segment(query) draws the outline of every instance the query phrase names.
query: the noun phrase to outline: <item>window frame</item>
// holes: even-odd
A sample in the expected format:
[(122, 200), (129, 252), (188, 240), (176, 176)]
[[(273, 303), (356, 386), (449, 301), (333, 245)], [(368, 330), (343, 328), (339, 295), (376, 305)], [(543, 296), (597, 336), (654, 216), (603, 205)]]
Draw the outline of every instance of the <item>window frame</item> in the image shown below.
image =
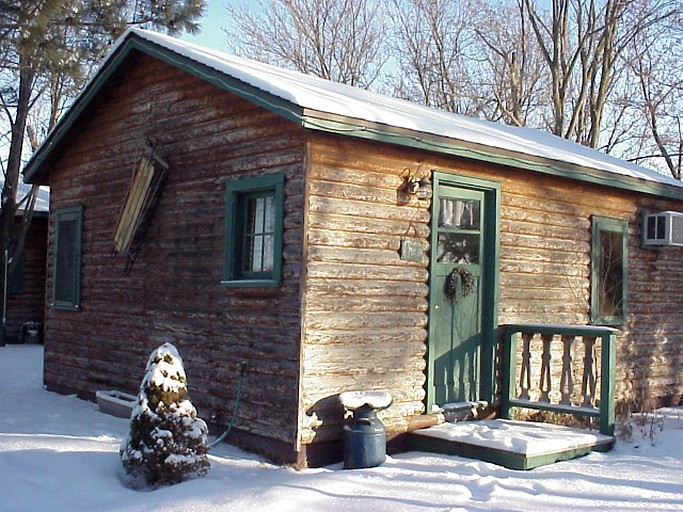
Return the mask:
[[(55, 244), (53, 264), (53, 296), (52, 307), (57, 310), (78, 311), (80, 307), (81, 258), (82, 238), (82, 206), (58, 209), (55, 214)], [(74, 300), (57, 300), (60, 266), (59, 267), (60, 249), (63, 246), (60, 239), (62, 238), (61, 229), (62, 222), (72, 221), (76, 220), (76, 239), (74, 245), (73, 270), (73, 279), (70, 284), (73, 289)]]
[[(627, 314), (628, 280), (628, 221), (593, 215), (591, 219), (591, 261), (590, 284), (590, 315), (592, 324), (598, 325), (617, 326), (625, 323)], [(600, 288), (601, 277), (600, 273), (601, 236), (603, 232), (617, 233), (621, 235), (622, 260), (621, 265), (621, 281), (622, 291), (620, 315), (600, 315)]]
[[(284, 189), (285, 177), (283, 173), (267, 175), (226, 181), (225, 204), (225, 232), (223, 277), (220, 285), (227, 287), (281, 287), (283, 237), (284, 197)], [(268, 195), (272, 193), (274, 197), (273, 240), (272, 267), (271, 271), (251, 272), (244, 272), (241, 268), (244, 236), (246, 199), (250, 197)]]

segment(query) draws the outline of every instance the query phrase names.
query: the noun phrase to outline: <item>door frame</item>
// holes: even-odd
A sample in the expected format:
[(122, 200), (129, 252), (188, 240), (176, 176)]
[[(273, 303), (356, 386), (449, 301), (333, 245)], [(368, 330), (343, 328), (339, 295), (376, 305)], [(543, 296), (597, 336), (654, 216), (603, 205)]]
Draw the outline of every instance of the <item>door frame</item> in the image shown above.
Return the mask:
[(436, 291), (432, 285), (431, 272), (436, 244), (438, 218), (435, 214), (435, 207), (439, 198), (439, 188), (447, 186), (484, 192), (484, 228), (482, 232), (484, 240), (484, 260), (481, 266), (481, 282), (482, 292), (481, 315), (482, 342), (480, 358), (478, 399), (492, 404), (496, 387), (496, 361), (498, 305), (499, 257), (500, 246), (499, 225), (500, 213), (500, 182), (492, 180), (458, 175), (434, 170), (432, 178), (433, 191), (430, 226), (430, 267), (427, 355), (426, 378), (426, 411), (430, 413), (434, 404), (433, 360), (430, 341), (435, 337), (432, 313), (436, 299)]

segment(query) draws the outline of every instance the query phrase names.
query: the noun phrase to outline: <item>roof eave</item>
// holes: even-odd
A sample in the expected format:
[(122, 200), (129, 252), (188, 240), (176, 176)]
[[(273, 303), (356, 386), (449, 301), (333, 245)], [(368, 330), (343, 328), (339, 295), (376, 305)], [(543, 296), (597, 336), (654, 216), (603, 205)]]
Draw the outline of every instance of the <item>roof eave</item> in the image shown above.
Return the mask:
[(377, 141), (490, 163), (561, 177), (583, 182), (676, 200), (683, 200), (683, 188), (631, 176), (619, 175), (605, 171), (575, 164), (540, 157), (536, 157), (499, 148), (491, 147), (419, 131), (393, 127), (377, 123), (363, 122), (356, 119), (333, 116), (318, 111), (306, 110), (303, 113), (303, 126), (309, 129)]
[(168, 64), (181, 69), (205, 81), (261, 106), (298, 124), (302, 125), (302, 110), (299, 106), (231, 77), (220, 71), (205, 65), (141, 37), (133, 32), (129, 32), (124, 40), (110, 54), (67, 112), (54, 127), (44, 142), (36, 151), (23, 170), (25, 182), (45, 185), (49, 184), (47, 164), (54, 149), (58, 147), (97, 95), (130, 54), (135, 51), (154, 57)]
[(29, 183), (48, 184), (50, 156), (68, 134), (97, 95), (132, 52), (138, 51), (172, 65), (220, 88), (263, 107), (308, 129), (377, 141), (485, 162), (492, 163), (585, 182), (672, 199), (683, 200), (683, 188), (667, 184), (625, 175), (618, 176), (606, 171), (545, 158), (532, 156), (513, 151), (431, 134), (421, 131), (395, 127), (303, 108), (292, 102), (260, 89), (162, 45), (147, 39), (131, 31), (115, 47), (68, 111), (51, 132), (30, 160), (23, 171), (25, 181)]

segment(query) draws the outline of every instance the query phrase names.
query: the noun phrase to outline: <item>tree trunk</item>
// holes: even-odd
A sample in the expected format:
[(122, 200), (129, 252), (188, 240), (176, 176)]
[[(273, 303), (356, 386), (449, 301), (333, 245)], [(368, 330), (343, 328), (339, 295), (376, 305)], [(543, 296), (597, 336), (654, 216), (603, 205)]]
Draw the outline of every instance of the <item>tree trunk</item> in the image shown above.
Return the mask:
[(9, 259), (20, 253), (20, 247), (12, 248), (11, 243), (15, 216), (17, 208), (17, 191), (19, 184), (25, 130), (29, 109), (33, 78), (33, 72), (26, 64), (23, 55), (20, 60), (18, 98), (15, 118), (12, 123), (10, 145), (7, 169), (1, 195), (0, 226), (0, 310), (2, 317), (0, 324), (0, 347), (6, 343), (6, 332), (7, 288), (10, 276), (7, 272), (9, 265)]

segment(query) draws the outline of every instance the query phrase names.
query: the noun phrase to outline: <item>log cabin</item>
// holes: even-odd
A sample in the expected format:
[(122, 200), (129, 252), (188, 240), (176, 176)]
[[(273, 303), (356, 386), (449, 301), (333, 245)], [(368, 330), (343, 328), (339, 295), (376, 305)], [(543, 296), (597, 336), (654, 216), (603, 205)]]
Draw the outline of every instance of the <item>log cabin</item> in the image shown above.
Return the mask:
[[(3, 316), (5, 331), (5, 339), (0, 341), (0, 346), (4, 343), (36, 343), (42, 341), (45, 303), (46, 254), (49, 196), (46, 190), (40, 188), (29, 214), (22, 208), (17, 211), (14, 220), (15, 227), (12, 239), (14, 241), (20, 237), (21, 230), (25, 228), (23, 248), (13, 271), (8, 266), (7, 270), (9, 277), (5, 291), (4, 289), (6, 306)], [(20, 193), (27, 192), (20, 187)]]
[(162, 342), (173, 341), (184, 358), (192, 397), (204, 419), (216, 426), (225, 425), (235, 409), (238, 379), (244, 377), (231, 442), (278, 462), (313, 466), (339, 459), (344, 413), (337, 396), (351, 390), (388, 390), (394, 402), (380, 414), (391, 439), (443, 417), (451, 404), (473, 404), (495, 415), (539, 403), (582, 412), (602, 407), (611, 426), (615, 405), (678, 404), (683, 393), (683, 270), (683, 184), (667, 176), (536, 130), (504, 126), (441, 111), (232, 56), (152, 32), (132, 28), (120, 38), (84, 90), (25, 167), (26, 181), (51, 187), (46, 296), (44, 381), (48, 389), (92, 399), (100, 388), (136, 392), (148, 354)]

